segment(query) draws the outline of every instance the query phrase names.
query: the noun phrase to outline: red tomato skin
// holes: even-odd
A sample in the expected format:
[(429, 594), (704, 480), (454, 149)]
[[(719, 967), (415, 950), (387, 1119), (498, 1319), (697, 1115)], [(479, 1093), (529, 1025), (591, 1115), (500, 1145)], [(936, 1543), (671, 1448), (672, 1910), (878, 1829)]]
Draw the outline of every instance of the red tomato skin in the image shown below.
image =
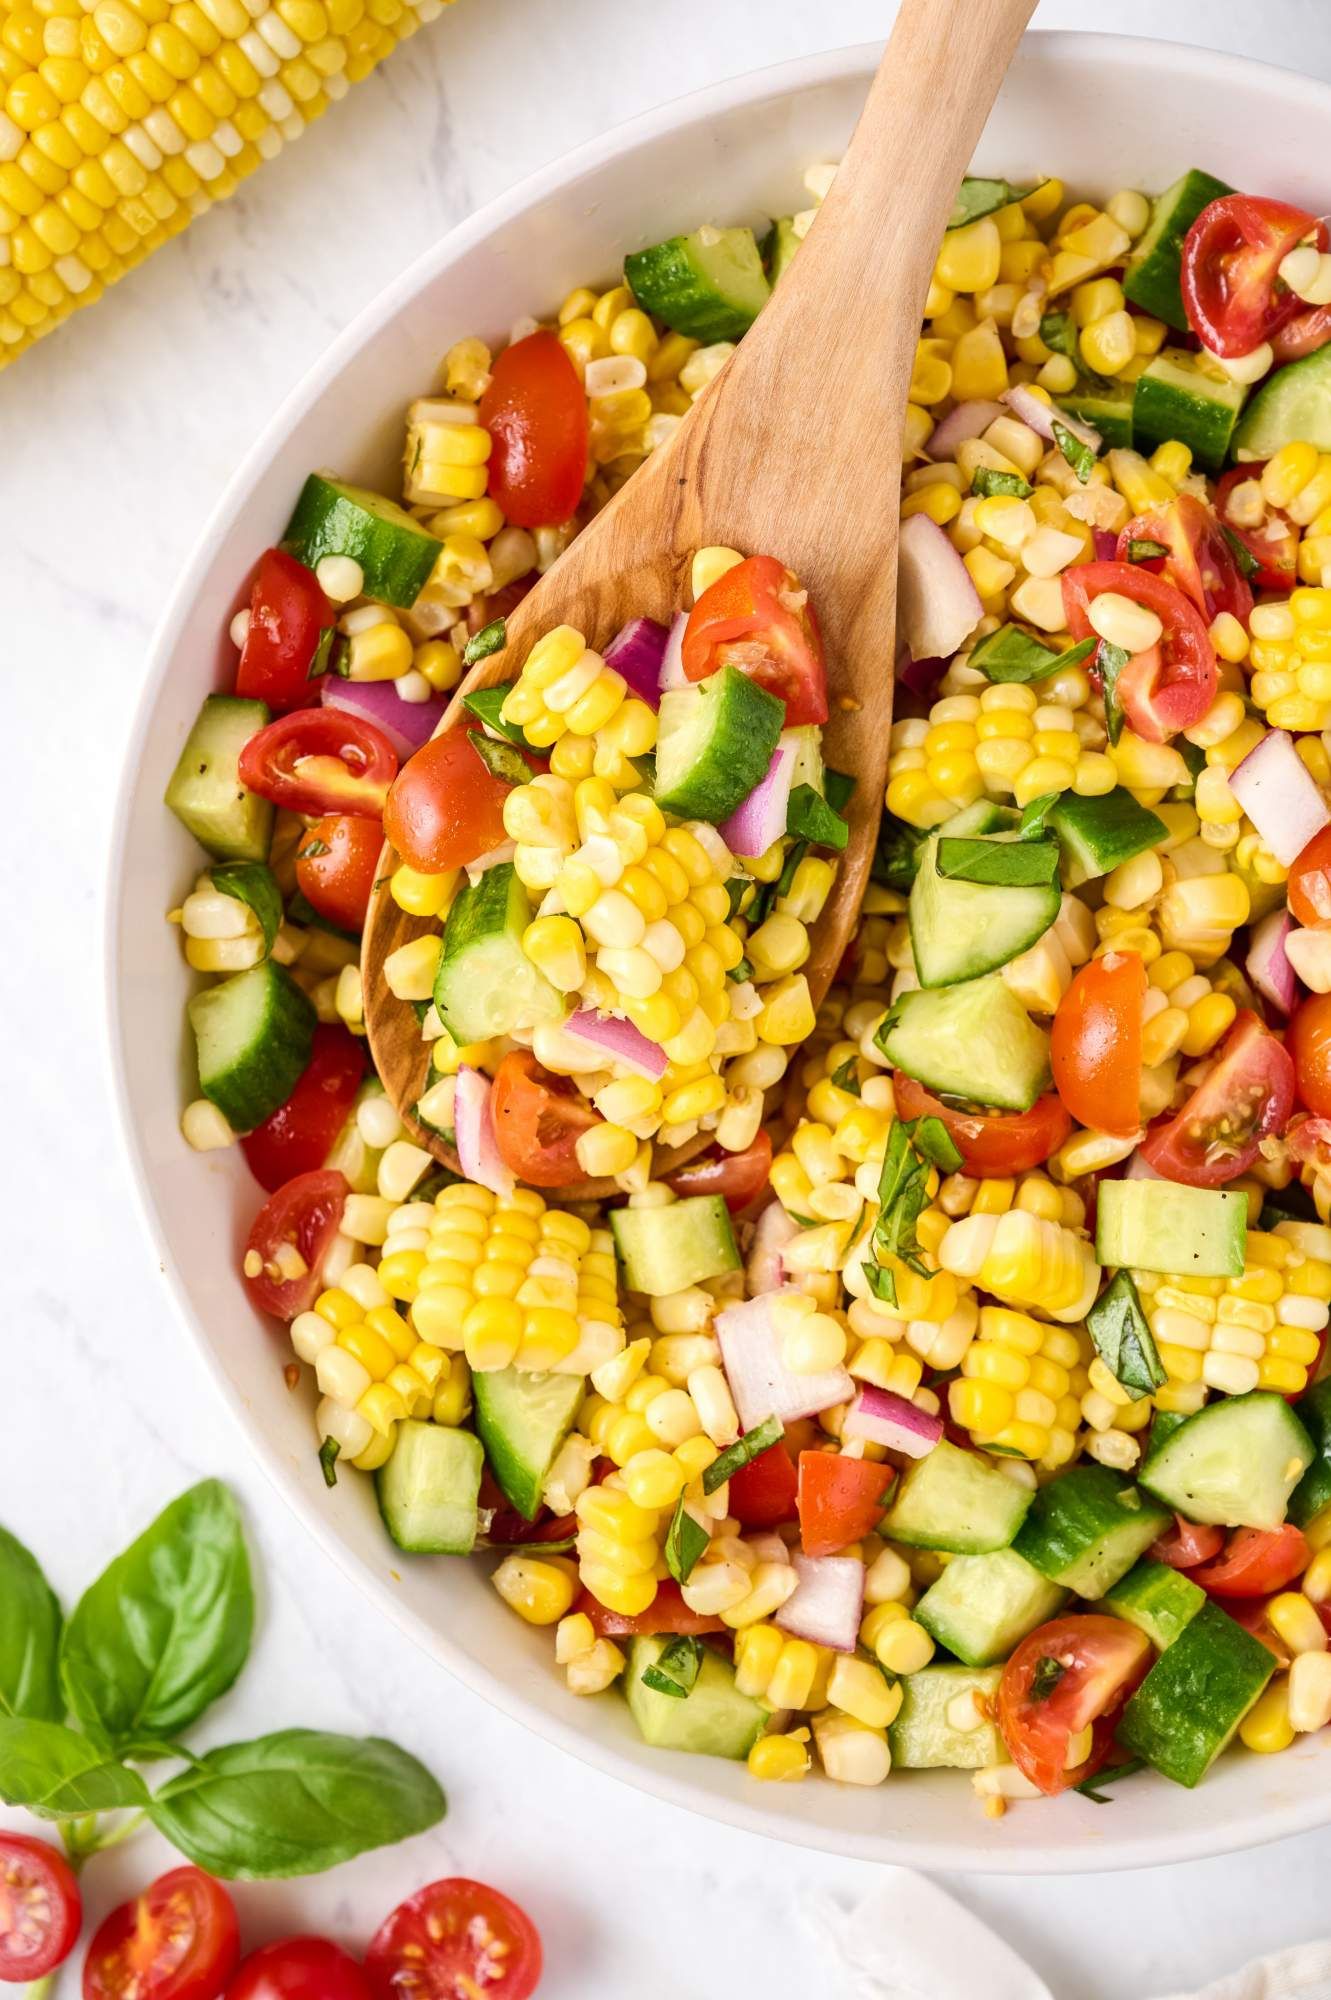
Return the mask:
[(225, 2000), (374, 2000), (373, 1992), (361, 1967), (349, 1954), (327, 1939), (300, 1934), (271, 1943), (248, 1955), (225, 1990)]
[(224, 1885), (191, 1864), (166, 1872), (139, 1895), (113, 1910), (95, 1932), (83, 1970), (83, 2000), (217, 2000), (239, 1960), (239, 1926), (233, 1902)]
[(798, 1483), (798, 1468), (782, 1440), (771, 1446), (732, 1475), (729, 1484), (729, 1512), (746, 1527), (757, 1529), (775, 1528), (795, 1518)]
[(424, 873), (443, 873), (489, 852), (504, 841), (503, 803), (513, 788), (491, 775), (468, 741), (474, 725), (463, 724), (429, 740), (408, 761), (390, 790), (384, 812), (384, 834), (406, 864)]
[(588, 1617), (598, 1635), (614, 1638), (660, 1634), (697, 1635), (726, 1632), (726, 1628), (721, 1617), (693, 1612), (684, 1602), (679, 1584), (672, 1577), (658, 1581), (656, 1597), (645, 1612), (632, 1616), (615, 1612), (603, 1605), (584, 1587), (573, 1604), (573, 1612), (582, 1612)]
[(319, 684), (307, 677), (323, 629), (335, 623), (335, 613), (312, 572), (281, 548), (269, 548), (260, 559), (251, 590), (249, 627), (237, 667), (235, 695), (264, 701), (275, 715), (319, 702)]
[(1152, 1558), (1170, 1567), (1183, 1571), (1190, 1570), (1214, 1557), (1224, 1545), (1224, 1530), (1217, 1526), (1193, 1523), (1176, 1513), (1174, 1527), (1152, 1544), (1149, 1554)]
[(1199, 722), (1213, 704), (1218, 684), (1216, 659), (1205, 621), (1192, 602), (1162, 576), (1154, 576), (1139, 565), (1109, 561), (1080, 564), (1064, 571), (1061, 579), (1064, 607), (1070, 633), (1078, 640), (1096, 636), (1088, 616), (1090, 603), (1102, 593), (1114, 591), (1155, 612), (1165, 628), (1160, 645), (1133, 656), (1118, 678), (1117, 692), (1129, 726), (1146, 741), (1160, 741)]
[(239, 778), (244, 787), (292, 811), (313, 815), (348, 814), (378, 818), (398, 768), (397, 754), (386, 735), (370, 721), (344, 710), (322, 707), (292, 712), (267, 725), (246, 742), (239, 757)]
[(893, 1085), (898, 1114), (907, 1121), (924, 1116), (939, 1117), (962, 1155), (964, 1170), (977, 1176), (1003, 1178), (1036, 1168), (1061, 1146), (1071, 1131), (1072, 1119), (1056, 1093), (1045, 1093), (1027, 1113), (961, 1113), (946, 1106), (914, 1079), (894, 1070)]
[[(1143, 1159), (1163, 1177), (1198, 1187), (1220, 1187), (1247, 1171), (1257, 1155), (1262, 1138), (1284, 1131), (1294, 1105), (1295, 1065), (1288, 1051), (1250, 1010), (1242, 1008), (1208, 1075), (1172, 1119), (1153, 1126), (1139, 1149)], [(1239, 1122), (1237, 1130), (1225, 1132), (1237, 1107)]]
[[(1012, 1759), (1039, 1789), (1050, 1796), (1084, 1780), (1102, 1766), (1112, 1746), (1113, 1721), (1127, 1696), (1146, 1674), (1154, 1650), (1145, 1634), (1115, 1618), (1094, 1614), (1073, 1614), (1047, 1622), (1021, 1642), (1004, 1667), (998, 1693), (998, 1724)], [(1051, 1657), (1067, 1663), (1065, 1675), (1044, 1700), (1031, 1700), (1029, 1692), (1039, 1660)], [(1065, 1759), (1068, 1741), (1088, 1725), (1094, 1726), (1092, 1754), (1082, 1763), (1068, 1770)]]
[(1273, 537), (1257, 529), (1245, 528), (1230, 520), (1226, 512), (1229, 495), (1239, 483), (1259, 478), (1267, 461), (1252, 461), (1233, 468), (1221, 477), (1215, 489), (1215, 510), (1230, 534), (1238, 538), (1258, 565), (1250, 579), (1250, 587), (1265, 591), (1291, 591), (1297, 581), (1297, 560), (1300, 532), (1283, 510), (1267, 507), (1267, 528), (1275, 527), (1277, 532)]
[(877, 1528), (896, 1474), (893, 1466), (848, 1458), (836, 1453), (803, 1450), (799, 1455), (797, 1481), (797, 1505), (803, 1554), (813, 1557), (835, 1554)]
[(82, 1902), (77, 1880), (64, 1855), (50, 1843), (18, 1832), (0, 1831), (0, 1983), (25, 1982), (45, 1976), (66, 1960), (77, 1939), (82, 1921)]
[(1306, 235), (1313, 234), (1319, 248), (1326, 247), (1326, 227), (1305, 211), (1279, 201), (1237, 194), (1220, 197), (1200, 212), (1183, 241), (1179, 283), (1189, 324), (1209, 351), (1226, 359), (1240, 359), (1278, 331), (1300, 308), (1300, 299), (1291, 291), (1276, 292), (1279, 263)]
[(362, 930), (385, 839), (380, 819), (342, 814), (322, 817), (303, 836), (296, 863), (296, 885), (314, 909), (329, 922), (354, 935)]
[(1304, 1533), (1288, 1522), (1275, 1531), (1239, 1527), (1231, 1533), (1223, 1552), (1191, 1572), (1194, 1580), (1211, 1594), (1228, 1597), (1266, 1597), (1284, 1588), (1301, 1575), (1313, 1556)]
[(826, 722), (829, 715), (824, 654), (816, 616), (807, 596), (796, 606), (786, 600), (802, 594), (797, 578), (773, 557), (757, 554), (732, 567), (707, 588), (689, 613), (682, 644), (683, 669), (689, 681), (700, 682), (724, 664), (733, 664), (786, 704), (786, 726)]
[(1331, 308), (1323, 305), (1309, 308), (1296, 314), (1273, 335), (1271, 342), (1275, 366), (1280, 366), (1313, 353), (1331, 341)]
[(1287, 1038), (1287, 1047), (1295, 1066), (1298, 1099), (1318, 1118), (1331, 1118), (1331, 994), (1312, 994), (1302, 1002), (1292, 1017)]
[(1331, 825), (1314, 835), (1300, 852), (1291, 867), (1287, 883), (1287, 900), (1290, 913), (1299, 924), (1310, 927), (1331, 922)]
[(546, 1072), (529, 1050), (516, 1049), (503, 1056), (494, 1077), (490, 1101), (497, 1145), (505, 1164), (532, 1187), (565, 1188), (584, 1177), (576, 1156), (577, 1139), (601, 1120), (570, 1079)]
[(244, 1279), (252, 1301), (258, 1309), (288, 1322), (312, 1306), (321, 1288), (320, 1269), (342, 1217), (349, 1188), (345, 1177), (338, 1171), (323, 1170), (296, 1175), (270, 1195), (252, 1225), (241, 1263), (253, 1250), (267, 1263), (280, 1242), (294, 1242), (309, 1268), (303, 1277), (276, 1281), (265, 1271)]
[(1224, 611), (1245, 622), (1253, 606), (1252, 590), (1240, 570), (1216, 514), (1192, 494), (1182, 493), (1172, 502), (1133, 518), (1119, 536), (1115, 559), (1127, 563), (1131, 541), (1152, 540), (1162, 544), (1170, 551), (1163, 563), (1163, 576), (1187, 597), (1209, 625)]
[(769, 1185), (773, 1145), (767, 1131), (763, 1128), (749, 1147), (738, 1153), (714, 1153), (695, 1161), (667, 1176), (667, 1183), (679, 1198), (695, 1195), (721, 1194), (732, 1214), (742, 1213)]
[[(425, 1886), (397, 1907), (382, 1924), (367, 1950), (366, 1971), (375, 2000), (430, 2000), (456, 2000), (465, 1993), (500, 2000), (527, 2000), (537, 1987), (543, 1967), (543, 1951), (539, 1932), (524, 1910), (493, 1887), (463, 1878), (448, 1878)], [(501, 1948), (491, 1958), (488, 1946), (495, 1939)]]
[(265, 1122), (239, 1140), (251, 1172), (270, 1194), (291, 1178), (320, 1169), (348, 1116), (365, 1071), (366, 1058), (364, 1046), (340, 1025), (320, 1024), (314, 1031), (311, 1059), (290, 1097)]
[(490, 384), (480, 400), (478, 419), (493, 439), (487, 488), (510, 524), (527, 528), (562, 523), (573, 515), (582, 498), (588, 460), (588, 421), (586, 396), (573, 364), (556, 335), (542, 328), (506, 348), (494, 361)]
[(1142, 958), (1135, 952), (1110, 952), (1089, 961), (1077, 973), (1055, 1012), (1051, 1032), (1051, 1064), (1056, 1090), (1071, 1117), (1091, 1129), (1126, 1137), (1140, 1130), (1140, 1089), (1142, 1070), (1142, 1007), (1148, 984)]

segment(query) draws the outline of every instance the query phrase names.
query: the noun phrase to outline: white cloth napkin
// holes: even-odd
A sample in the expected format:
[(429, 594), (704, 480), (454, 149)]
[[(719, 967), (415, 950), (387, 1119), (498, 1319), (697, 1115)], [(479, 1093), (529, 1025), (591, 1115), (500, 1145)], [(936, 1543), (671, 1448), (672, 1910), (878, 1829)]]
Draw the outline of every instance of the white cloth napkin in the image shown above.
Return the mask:
[[(841, 1981), (834, 1988), (842, 2000), (977, 2000), (1055, 2000), (1045, 1982), (1015, 1951), (932, 1880), (906, 1869), (884, 1869), (882, 1883), (849, 1912), (825, 1898), (805, 1904), (805, 1912)], [(1194, 1994), (1171, 1994), (1166, 2000), (1331, 2000), (1331, 1940), (1301, 1945), (1251, 1964)]]

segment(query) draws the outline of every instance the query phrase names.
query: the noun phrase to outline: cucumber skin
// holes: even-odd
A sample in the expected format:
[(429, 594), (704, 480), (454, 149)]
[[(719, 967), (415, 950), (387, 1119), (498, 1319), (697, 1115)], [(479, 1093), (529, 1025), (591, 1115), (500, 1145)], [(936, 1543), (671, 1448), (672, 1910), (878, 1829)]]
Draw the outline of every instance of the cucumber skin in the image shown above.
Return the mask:
[[(1313, 443), (1320, 450), (1331, 450), (1331, 350), (1324, 347), (1273, 372), (1253, 393), (1238, 422), (1231, 445), (1235, 455), (1242, 452), (1253, 458), (1268, 458), (1286, 443), (1297, 440)], [(1293, 390), (1300, 405), (1293, 420), (1282, 411)], [(1310, 402), (1313, 415), (1304, 414)]]
[(245, 1133), (260, 1125), (287, 1100), (309, 1062), (316, 1017), (314, 1006), (283, 968), (270, 960), (194, 996), (186, 1008), (190, 1024), (202, 1045), (206, 1035), (199, 1022), (207, 1023), (230, 992), (234, 999), (236, 982), (263, 979), (268, 987), (263, 1013), (249, 1044), (249, 1057), (239, 1076), (235, 1059), (220, 1072), (200, 1073), (201, 1093), (216, 1105), (236, 1131)]
[(1174, 1643), (1158, 1659), (1125, 1708), (1116, 1733), (1121, 1744), (1175, 1782), (1189, 1788), (1196, 1786), (1229, 1742), (1276, 1669), (1274, 1654), (1210, 1601), (1201, 1607)]
[[(531, 903), (511, 861), (489, 868), (476, 883), (461, 890), (449, 911), (434, 983), (434, 1004), (446, 1029), (460, 1045), (485, 1040), (514, 1028), (561, 1018), (565, 1008), (559, 995), (522, 950), (521, 936), (531, 918)], [(511, 998), (530, 1001), (502, 1020), (484, 1006), (494, 989), (467, 979), (467, 960), (473, 952), (483, 952), (492, 941), (510, 947), (513, 958), (513, 980), (507, 989)]]
[[(1162, 364), (1191, 360), (1191, 356), (1166, 349), (1137, 380), (1133, 409), (1134, 433), (1143, 447), (1175, 439), (1189, 447), (1195, 460), (1208, 471), (1218, 472), (1228, 453), (1239, 417), (1242, 395), (1229, 407), (1217, 397), (1194, 396), (1156, 373)], [(1208, 385), (1219, 391), (1220, 383)]]
[(1101, 796), (1084, 798), (1071, 792), (1062, 795), (1048, 818), (1064, 849), (1064, 877), (1067, 887), (1077, 888), (1151, 847), (1166, 836), (1167, 829), (1157, 814), (1140, 805), (1126, 788), (1120, 786)]
[(1120, 1618), (1142, 1630), (1160, 1652), (1173, 1643), (1207, 1601), (1204, 1590), (1183, 1573), (1155, 1560), (1143, 1559), (1127, 1572), (1108, 1592), (1097, 1609)]
[[(402, 521), (382, 517), (366, 505), (360, 490), (318, 473), (311, 473), (303, 486), (280, 545), (313, 572), (324, 555), (348, 555), (361, 564), (367, 597), (401, 608), (411, 608), (425, 585), (443, 546), (400, 509)], [(365, 495), (384, 506), (381, 496)]]
[[(720, 825), (765, 777), (785, 721), (785, 704), (730, 664), (688, 689), (667, 691), (661, 699), (661, 727), (657, 745), (656, 804), (667, 813)], [(662, 776), (663, 763), (669, 769), (669, 733), (686, 694), (695, 697), (686, 708), (707, 724), (707, 733), (689, 765), (672, 778)], [(704, 715), (703, 703), (716, 714)], [(682, 728), (695, 726), (687, 718)]]
[(753, 294), (747, 303), (722, 294), (713, 278), (696, 264), (698, 253), (692, 236), (677, 236), (625, 257), (624, 277), (640, 306), (662, 319), (675, 331), (706, 344), (740, 340), (771, 293), (751, 231), (727, 232), (727, 242), (747, 236), (752, 247), (753, 272), (743, 274)]
[(1294, 1406), (1296, 1415), (1304, 1425), (1314, 1445), (1315, 1457), (1290, 1498), (1288, 1519), (1302, 1529), (1331, 1502), (1331, 1377), (1327, 1377), (1313, 1387)]
[(1055, 397), (1055, 402), (1060, 410), (1091, 425), (1099, 431), (1106, 448), (1131, 448), (1133, 443), (1133, 396), (1128, 394), (1112, 399), (1091, 382), (1079, 381), (1072, 390)]
[[(572, 1427), (584, 1385), (578, 1376), (534, 1376), (511, 1368), (497, 1371), (477, 1371), (473, 1377), (474, 1420), (489, 1466), (507, 1500), (526, 1520), (534, 1520), (539, 1510), (542, 1488), (553, 1459)], [(569, 1385), (564, 1408), (556, 1395), (550, 1395), (550, 1407), (536, 1437), (520, 1436), (528, 1413), (521, 1404), (542, 1395), (551, 1381)], [(542, 1456), (527, 1447), (537, 1441)]]
[[(1096, 1599), (1120, 1580), (1171, 1521), (1168, 1511), (1110, 1468), (1087, 1463), (1068, 1469), (1037, 1491), (1013, 1548), (1043, 1575), (1084, 1597)], [(1111, 1539), (1118, 1545), (1111, 1559), (1105, 1546)]]
[(1147, 313), (1161, 319), (1181, 333), (1189, 330), (1179, 282), (1182, 243), (1196, 216), (1212, 201), (1233, 192), (1232, 188), (1200, 169), (1190, 169), (1156, 199), (1150, 222), (1128, 264), (1122, 285), (1127, 298)]

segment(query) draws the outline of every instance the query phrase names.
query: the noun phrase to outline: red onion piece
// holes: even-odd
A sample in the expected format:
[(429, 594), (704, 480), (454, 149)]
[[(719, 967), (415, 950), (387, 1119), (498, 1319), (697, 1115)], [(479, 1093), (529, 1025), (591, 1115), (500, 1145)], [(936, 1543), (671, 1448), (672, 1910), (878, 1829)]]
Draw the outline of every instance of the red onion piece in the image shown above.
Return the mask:
[(660, 692), (683, 688), (690, 684), (683, 668), (682, 653), (682, 643), (688, 615), (682, 612), (677, 614), (669, 630), (660, 669), (658, 685)]
[(343, 710), (366, 719), (382, 730), (403, 764), (432, 735), (447, 706), (448, 695), (433, 695), (422, 703), (412, 703), (400, 699), (393, 681), (356, 682), (328, 673), (322, 678), (321, 705)]
[(796, 1552), (791, 1559), (799, 1580), (797, 1588), (774, 1615), (774, 1623), (793, 1635), (839, 1652), (853, 1653), (856, 1649), (863, 1608), (865, 1567), (856, 1557), (809, 1557)]
[(916, 1459), (927, 1455), (944, 1435), (943, 1417), (922, 1410), (906, 1398), (871, 1383), (865, 1383), (845, 1419), (842, 1435), (846, 1438), (864, 1438)]
[(757, 1218), (747, 1260), (746, 1273), (747, 1287), (752, 1298), (758, 1298), (783, 1288), (786, 1278), (781, 1252), (784, 1246), (800, 1234), (800, 1227), (787, 1212), (779, 1200), (773, 1199)]
[(1118, 537), (1108, 530), (1096, 528), (1092, 530), (1096, 559), (1102, 561), (1117, 560)]
[(631, 692), (655, 709), (659, 703), (661, 670), (669, 634), (668, 629), (657, 621), (646, 617), (636, 617), (623, 627), (605, 650), (604, 659), (626, 682)]
[(960, 403), (939, 421), (924, 447), (925, 456), (934, 461), (953, 458), (958, 447), (963, 443), (979, 437), (998, 418), (1004, 414), (1001, 403), (985, 400), (972, 400)]
[(1289, 732), (1272, 729), (1230, 774), (1230, 789), (1252, 821), (1265, 846), (1284, 866), (1291, 866), (1306, 844), (1331, 821), (1331, 813), (1316, 783), (1298, 755)]
[(899, 682), (926, 701), (932, 702), (936, 694), (938, 685), (950, 662), (939, 658), (912, 660), (904, 650), (897, 666), (897, 678)]
[(512, 1195), (516, 1185), (515, 1177), (500, 1155), (495, 1134), (491, 1104), (491, 1084), (484, 1074), (464, 1064), (457, 1072), (454, 1106), (454, 1128), (459, 1160), (464, 1177), (500, 1196)]
[(1022, 384), (1005, 391), (1002, 400), (1022, 421), (1048, 441), (1054, 442), (1054, 423), (1058, 422), (1068, 433), (1097, 453), (1103, 448), (1103, 438), (1097, 429), (1043, 399), (1027, 385)]
[(581, 1009), (571, 1015), (563, 1025), (565, 1030), (652, 1081), (659, 1081), (666, 1071), (668, 1059), (663, 1049), (643, 1035), (632, 1022), (610, 1015), (603, 1015), (593, 1009)]
[(725, 1372), (741, 1423), (746, 1432), (773, 1415), (784, 1422), (816, 1414), (850, 1398), (856, 1385), (844, 1367), (817, 1374), (797, 1374), (786, 1366), (781, 1354), (780, 1338), (771, 1318), (770, 1305), (775, 1293), (726, 1308), (715, 1320), (715, 1331), (720, 1343)]
[(730, 852), (743, 858), (753, 858), (763, 854), (785, 833), (797, 748), (793, 743), (782, 742), (774, 751), (766, 774), (718, 830)]
[(1286, 941), (1293, 927), (1287, 910), (1283, 908), (1272, 912), (1254, 928), (1245, 961), (1246, 969), (1256, 988), (1281, 1014), (1289, 1016), (1297, 1002), (1297, 981), (1286, 951)]
[(898, 546), (898, 629), (913, 659), (951, 658), (964, 643), (983, 615), (983, 607), (962, 558), (943, 530), (921, 512), (901, 523)]

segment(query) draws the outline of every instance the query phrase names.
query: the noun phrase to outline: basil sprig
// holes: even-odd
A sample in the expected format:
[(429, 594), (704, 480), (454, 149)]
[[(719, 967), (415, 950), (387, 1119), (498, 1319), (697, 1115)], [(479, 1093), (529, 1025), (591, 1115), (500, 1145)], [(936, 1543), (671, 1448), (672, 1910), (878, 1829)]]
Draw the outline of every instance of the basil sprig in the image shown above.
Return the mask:
[(1220, 526), (1221, 532), (1230, 548), (1241, 574), (1247, 579), (1251, 579), (1261, 569), (1261, 563), (1241, 537), (1225, 523), (1221, 521)]
[(704, 1493), (709, 1495), (717, 1491), (733, 1475), (780, 1440), (784, 1433), (784, 1427), (779, 1417), (771, 1416), (744, 1434), (706, 1467), (702, 1475)]
[(689, 1514), (682, 1496), (677, 1503), (664, 1546), (664, 1559), (670, 1575), (681, 1585), (687, 1581), (710, 1540), (708, 1532)]
[(949, 231), (963, 227), (1014, 203), (1026, 200), (1043, 181), (1021, 189), (1002, 179), (968, 176), (963, 179), (947, 225)]
[(644, 1686), (675, 1699), (686, 1698), (695, 1684), (702, 1664), (703, 1648), (697, 1637), (680, 1634), (669, 1641), (655, 1662), (648, 1665), (640, 1676)]
[(61, 1619), (59, 1604), (36, 1559), (22, 1543), (0, 1527), (0, 1718), (20, 1717), (57, 1723), (64, 1715), (64, 1703), (60, 1692), (58, 1662)]
[(1042, 314), (1039, 326), (1039, 339), (1054, 353), (1062, 354), (1076, 364), (1079, 359), (1076, 327), (1071, 314), (1064, 310)]
[(482, 722), (486, 730), (521, 748), (531, 748), (521, 727), (505, 720), (502, 715), (503, 704), (515, 683), (507, 681), (462, 695), (463, 707)]
[(1136, 1398), (1150, 1394), (1165, 1383), (1166, 1375), (1131, 1273), (1121, 1269), (1087, 1315), (1086, 1324), (1099, 1356), (1116, 1380)]
[(1050, 1655), (1043, 1655), (1037, 1661), (1028, 1690), (1027, 1697), (1031, 1702), (1042, 1702), (1048, 1700), (1057, 1688), (1067, 1671), (1066, 1664)]
[(1087, 483), (1096, 462), (1096, 450), (1056, 418), (1051, 420), (1053, 439), (1067, 463), (1071, 466), (1080, 484)]
[(1050, 839), (991, 840), (980, 837), (939, 839), (935, 867), (940, 877), (995, 886), (1048, 886), (1058, 874), (1060, 852), (1057, 841)]
[(468, 734), (467, 741), (489, 773), (502, 782), (516, 787), (529, 783), (536, 773), (522, 753), (514, 744), (473, 731)]
[(264, 940), (265, 952), (270, 954), (283, 920), (283, 903), (280, 889), (270, 868), (265, 863), (251, 862), (214, 863), (209, 872), (214, 889), (248, 906), (258, 919)]
[(1136, 563), (1148, 561), (1167, 556), (1169, 552), (1165, 545), (1151, 538), (1138, 538), (1134, 537), (1129, 539), (1127, 546), (1127, 555), (1129, 562)]
[(1102, 639), (1098, 646), (1095, 663), (1101, 679), (1108, 739), (1111, 746), (1118, 745), (1126, 719), (1117, 690), (1119, 676), (1131, 657), (1127, 650)]
[(1005, 623), (982, 638), (970, 651), (969, 664), (979, 669), (991, 683), (1026, 683), (1042, 679), (1058, 670), (1078, 664), (1094, 651), (1096, 642), (1092, 637), (1060, 652), (1021, 627)]
[(485, 658), (503, 649), (507, 643), (506, 622), (502, 617), (492, 621), (478, 631), (468, 640), (463, 653), (463, 664), (468, 668)]
[(788, 802), (786, 832), (809, 843), (838, 851), (843, 851), (848, 842), (849, 830), (848, 822), (828, 804), (825, 798), (810, 785), (800, 784), (792, 789)]
[(980, 497), (1007, 496), (1027, 499), (1035, 490), (1021, 475), (981, 465), (976, 467), (972, 477), (971, 493)]

